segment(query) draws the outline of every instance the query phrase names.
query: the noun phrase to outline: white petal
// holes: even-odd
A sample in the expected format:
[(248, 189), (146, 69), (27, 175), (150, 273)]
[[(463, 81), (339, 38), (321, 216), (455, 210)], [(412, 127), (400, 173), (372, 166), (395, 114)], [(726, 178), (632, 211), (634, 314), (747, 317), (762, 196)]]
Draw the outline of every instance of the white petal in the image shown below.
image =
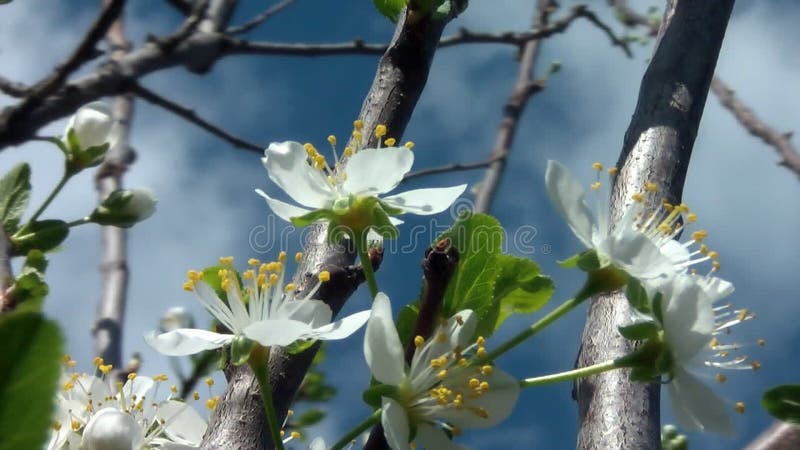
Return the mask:
[(364, 344), (364, 352), (367, 363), (374, 377), (381, 383), (397, 386), (403, 381), (405, 374), (404, 350), (394, 324), (389, 298), (380, 291), (375, 298), (367, 325)]
[(422, 423), (417, 426), (417, 432), (415, 440), (427, 450), (466, 450), (466, 447), (453, 443), (442, 429)]
[(662, 305), (665, 337), (676, 359), (680, 363), (688, 362), (692, 358), (711, 340), (714, 327), (714, 316), (712, 304), (699, 285), (694, 282), (690, 276), (686, 275), (676, 276), (663, 290), (664, 298)]
[(317, 339), (328, 340), (336, 340), (346, 338), (362, 327), (367, 321), (370, 315), (370, 311), (367, 310), (358, 312), (327, 325), (317, 328), (313, 330), (314, 334)]
[(291, 218), (302, 216), (312, 211), (312, 210), (292, 205), (288, 203), (272, 198), (260, 189), (256, 189), (255, 192), (264, 198), (268, 206), (273, 212), (277, 216), (286, 221), (291, 222)]
[(733, 284), (723, 279), (713, 276), (693, 275), (695, 282), (699, 284), (712, 303), (714, 303), (730, 295), (734, 292), (734, 288)]
[(590, 210), (584, 199), (585, 194), (582, 186), (572, 175), (566, 167), (557, 161), (549, 160), (546, 171), (545, 181), (548, 194), (557, 211), (562, 215), (573, 232), (587, 248), (592, 248), (592, 230), (594, 221)]
[(323, 438), (319, 437), (317, 437), (313, 439), (309, 445), (308, 450), (327, 450), (327, 447)]
[(164, 424), (164, 433), (171, 440), (179, 444), (194, 446), (199, 445), (206, 430), (207, 426), (206, 422), (195, 409), (186, 403), (174, 400), (169, 400), (159, 404), (157, 412), (157, 416)]
[(243, 329), (251, 322), (249, 314), (240, 293), (238, 283), (229, 283), (228, 289), (226, 291), (228, 304), (232, 313), (233, 319), (234, 330), (238, 331)]
[[(122, 389), (122, 393), (127, 402), (129, 402), (135, 398), (138, 400), (145, 398), (148, 392), (152, 389), (155, 384), (154, 380), (152, 378), (144, 376), (136, 376), (135, 378), (127, 380)], [(117, 398), (121, 398), (121, 394), (117, 393)]]
[(227, 344), (233, 339), (233, 335), (220, 334), (205, 330), (195, 329), (178, 329), (162, 334), (158, 334), (154, 331), (144, 335), (146, 343), (159, 352), (168, 356), (181, 356), (193, 354), (206, 350), (216, 349)]
[(404, 147), (387, 147), (378, 149), (364, 149), (351, 156), (344, 167), (347, 177), (342, 187), (347, 194), (361, 194), (374, 195), (388, 192), (395, 188), (402, 180), (413, 164), (414, 156), (412, 151)]
[(682, 368), (676, 367), (674, 377), (668, 387), (672, 412), (681, 426), (692, 431), (708, 431), (730, 436), (734, 434), (733, 424), (727, 412), (728, 405), (707, 386), (690, 373)]
[(102, 102), (93, 102), (79, 108), (77, 112), (71, 117), (66, 129), (65, 136), (71, 127), (75, 132), (80, 146), (84, 149), (91, 147), (98, 146), (108, 142), (112, 129), (114, 123), (111, 110), (109, 106)]
[(401, 405), (391, 398), (382, 397), (382, 407), (381, 422), (384, 429), (384, 435), (388, 444), (392, 450), (410, 450), (409, 440), (410, 432), (407, 414)]
[(663, 254), (671, 261), (674, 266), (679, 266), (688, 262), (691, 257), (689, 251), (684, 245), (673, 239), (670, 239), (661, 245), (660, 249)]
[(467, 184), (443, 188), (432, 188), (420, 189), (408, 191), (380, 199), (391, 206), (401, 209), (405, 212), (420, 215), (432, 215), (443, 211), (450, 207), (466, 188)]
[(330, 324), (332, 316), (332, 312), (329, 306), (323, 302), (318, 300), (299, 300), (283, 301), (272, 318), (279, 319), (288, 319), (306, 323), (312, 328), (316, 328), (321, 326)]
[[(430, 361), (452, 351), (456, 347), (464, 349), (470, 344), (474, 336), (477, 323), (472, 310), (462, 310), (446, 321), (446, 326), (439, 325), (435, 330), (422, 348), (415, 350), (412, 360), (409, 376), (412, 380), (412, 385), (418, 388), (427, 389), (430, 378), (435, 373), (431, 369)], [(441, 341), (436, 337), (442, 333), (447, 338)], [(460, 324), (456, 317), (460, 319)]]
[(672, 263), (647, 236), (629, 227), (619, 227), (596, 247), (599, 251), (615, 265), (619, 267), (632, 276), (641, 280), (653, 279), (670, 275), (676, 272)]
[[(505, 420), (511, 413), (518, 399), (520, 390), (518, 380), (507, 373), (495, 367), (489, 376), (478, 376), (478, 378), (487, 381), (490, 387), (484, 394), (479, 397), (468, 400), (468, 405), (482, 408), (487, 412), (487, 417), (482, 417), (464, 408), (460, 410), (453, 408), (445, 408), (436, 416), (451, 421), (454, 425), (464, 428), (484, 428), (493, 426)], [(463, 381), (466, 386), (470, 377), (466, 376)]]
[(313, 335), (311, 326), (306, 323), (294, 320), (284, 319), (270, 319), (253, 323), (247, 326), (243, 331), (243, 335), (250, 339), (257, 341), (261, 345), (266, 347), (275, 346), (287, 346), (298, 340), (310, 338)]
[(326, 207), (335, 196), (322, 172), (311, 167), (307, 162), (307, 152), (300, 143), (289, 141), (271, 144), (265, 152), (265, 156), (262, 160), (271, 180), (297, 202), (305, 206), (315, 209)]
[(93, 415), (83, 432), (82, 441), (82, 448), (89, 450), (127, 450), (133, 448), (143, 440), (143, 432), (132, 416), (115, 408), (108, 407), (102, 409)]
[(211, 315), (217, 319), (230, 330), (236, 332), (240, 331), (236, 326), (236, 322), (233, 314), (229, 307), (219, 298), (214, 290), (205, 281), (199, 281), (194, 284), (194, 291), (198, 299), (204, 307)]

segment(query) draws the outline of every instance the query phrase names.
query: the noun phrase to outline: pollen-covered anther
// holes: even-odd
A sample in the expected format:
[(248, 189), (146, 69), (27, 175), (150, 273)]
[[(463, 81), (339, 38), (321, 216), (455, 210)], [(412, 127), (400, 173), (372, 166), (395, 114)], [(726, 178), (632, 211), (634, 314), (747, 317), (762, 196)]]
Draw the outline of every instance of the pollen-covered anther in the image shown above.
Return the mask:
[(210, 387), (214, 385), (214, 381), (211, 377), (205, 379), (205, 383)]
[(296, 285), (293, 283), (287, 283), (285, 287), (286, 292), (292, 292), (296, 289)]
[(229, 266), (233, 264), (234, 259), (232, 256), (228, 256), (226, 257), (220, 257), (219, 260), (219, 264), (222, 265)]
[(215, 410), (219, 401), (219, 396), (215, 396), (208, 399), (205, 404), (206, 408), (210, 410)]
[(708, 232), (705, 230), (698, 230), (694, 232), (693, 232), (691, 236), (692, 240), (693, 240), (698, 243), (703, 241), (707, 236), (708, 238)]
[(652, 182), (646, 182), (644, 186), (646, 191), (651, 192), (656, 192), (658, 191), (658, 187), (656, 183)]
[(343, 153), (345, 157), (349, 157), (353, 155), (354, 153), (354, 151), (352, 147), (348, 146), (347, 148), (346, 146), (343, 152)]
[(259, 266), (261, 262), (257, 259), (255, 258), (251, 258), (247, 260), (248, 264), (248, 265), (255, 266)]
[(758, 346), (763, 347), (765, 346), (765, 340), (763, 339), (758, 339), (756, 342)]
[(492, 374), (493, 370), (493, 366), (489, 365), (483, 365), (480, 370), (481, 374), (485, 375), (489, 375)]
[(375, 136), (379, 138), (380, 138), (386, 135), (387, 131), (387, 129), (386, 125), (380, 124), (375, 127)]
[(644, 202), (645, 198), (641, 193), (635, 193), (631, 195), (631, 199), (636, 202), (640, 202), (638, 203)]
[(715, 376), (716, 381), (721, 384), (726, 382), (727, 381), (727, 377), (723, 374), (719, 373), (718, 372)]
[(614, 176), (618, 174), (619, 170), (618, 168), (614, 167), (610, 167), (607, 171), (607, 172), (610, 176)]
[(392, 147), (395, 146), (396, 142), (396, 139), (394, 138), (388, 138), (384, 140), (385, 145)]
[(168, 376), (165, 374), (158, 374), (153, 377), (153, 380), (159, 382), (163, 382), (168, 381)]
[(320, 282), (326, 282), (330, 280), (331, 276), (329, 271), (325, 270), (326, 271), (322, 271), (318, 274), (318, 278)]
[(297, 252), (294, 258), (296, 263), (300, 263), (303, 257), (303, 253), (301, 252)]
[(414, 337), (414, 344), (416, 348), (421, 348), (424, 344), (424, 339), (422, 336), (418, 335)]
[(354, 130), (358, 131), (362, 129), (363, 127), (363, 121), (361, 120), (356, 120), (353, 122), (353, 126)]
[(447, 341), (447, 335), (443, 332), (441, 332), (437, 334), (436, 338), (437, 342), (444, 343)]
[(410, 150), (415, 146), (414, 142), (410, 141), (407, 141), (404, 145), (404, 147)]
[(102, 357), (96, 356), (98, 357), (93, 358), (93, 365), (98, 366), (99, 366), (105, 363)]
[(299, 439), (301, 435), (301, 433), (297, 431), (292, 431), (290, 434), (290, 436), (294, 439)]
[(109, 374), (113, 368), (113, 365), (109, 364), (105, 364), (98, 366), (98, 369), (105, 375)]
[(752, 370), (756, 371), (757, 370), (761, 369), (762, 366), (760, 362), (755, 360), (750, 363)]
[(336, 137), (333, 135), (329, 135), (327, 138), (328, 143), (333, 146), (335, 146), (337, 142)]
[(446, 369), (441, 369), (437, 375), (437, 379), (438, 378), (441, 380), (445, 378), (446, 378), (448, 373)]
[(592, 165), (592, 168), (597, 171), (602, 171), (604, 167), (602, 163), (598, 162), (594, 162)]
[(591, 184), (590, 187), (593, 190), (598, 190), (601, 188), (602, 184), (599, 182), (595, 182)]
[(194, 391), (193, 394), (193, 398), (196, 402), (197, 401), (200, 399), (200, 395), (198, 391)]
[(71, 422), (71, 427), (73, 431), (77, 431), (81, 428), (81, 424), (78, 420), (74, 419), (72, 419)]
[(736, 402), (735, 407), (736, 411), (740, 414), (743, 414), (745, 411), (745, 404), (742, 402)]
[(474, 389), (479, 387), (481, 382), (476, 378), (472, 378), (468, 381), (468, 385), (469, 387)]

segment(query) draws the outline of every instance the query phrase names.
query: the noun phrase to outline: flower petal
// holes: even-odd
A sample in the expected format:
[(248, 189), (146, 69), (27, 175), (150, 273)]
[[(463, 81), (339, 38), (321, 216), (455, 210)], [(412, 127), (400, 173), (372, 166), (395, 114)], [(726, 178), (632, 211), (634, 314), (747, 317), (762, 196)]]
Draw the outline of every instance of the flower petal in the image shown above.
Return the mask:
[(243, 331), (243, 335), (248, 338), (256, 341), (264, 347), (276, 346), (287, 346), (298, 340), (310, 338), (313, 335), (311, 326), (306, 323), (294, 320), (286, 319), (269, 319), (262, 321), (253, 323), (247, 326)]
[(313, 439), (309, 445), (308, 450), (327, 450), (327, 447), (323, 438), (319, 437), (317, 437)]
[(673, 414), (681, 426), (691, 431), (707, 431), (719, 433), (731, 437), (734, 433), (733, 423), (727, 412), (728, 407), (723, 400), (708, 387), (689, 372), (680, 367), (676, 367), (674, 377), (668, 387), (671, 407)]
[(195, 329), (177, 329), (166, 333), (158, 334), (154, 331), (149, 333), (144, 336), (146, 342), (158, 352), (168, 356), (181, 356), (193, 354), (206, 350), (216, 349), (227, 344), (233, 339), (233, 335), (220, 334), (205, 330)]
[(101, 145), (110, 141), (110, 137), (114, 122), (112, 112), (110, 107), (104, 103), (99, 102), (92, 102), (81, 107), (77, 111), (70, 119), (68, 123), (64, 134), (66, 135), (70, 129), (74, 129), (77, 138), (80, 145), (83, 149)]
[(429, 424), (420, 423), (417, 428), (417, 432), (415, 440), (419, 442), (424, 449), (447, 450), (466, 450), (466, 447), (454, 443), (446, 434), (442, 429), (428, 425)]
[(156, 384), (152, 378), (145, 376), (136, 376), (136, 377), (125, 382), (120, 393), (117, 394), (117, 399), (122, 399), (121, 394), (129, 401), (134, 398), (139, 399), (145, 398), (147, 393)]
[(391, 206), (401, 209), (406, 213), (410, 213), (420, 215), (432, 215), (443, 211), (450, 207), (466, 188), (467, 184), (443, 188), (430, 188), (413, 190), (404, 192), (391, 196), (380, 199)]
[(378, 149), (374, 148), (364, 149), (351, 156), (344, 167), (347, 177), (342, 186), (345, 193), (352, 194), (360, 194), (373, 195), (386, 193), (394, 189), (402, 180), (413, 164), (414, 156), (412, 151), (404, 147), (387, 147)]
[(307, 300), (300, 299), (296, 300), (283, 301), (275, 313), (274, 319), (288, 319), (306, 323), (311, 327), (314, 328), (330, 324), (332, 316), (331, 308), (323, 302), (318, 300)]
[(587, 248), (592, 248), (592, 231), (594, 220), (590, 210), (584, 199), (585, 193), (583, 188), (564, 165), (554, 160), (549, 160), (547, 166), (545, 177), (546, 188), (551, 201), (558, 212), (562, 215), (573, 232)]
[(714, 327), (714, 317), (713, 306), (700, 285), (694, 282), (691, 276), (683, 275), (674, 278), (671, 283), (666, 284), (663, 289), (664, 299), (662, 304), (665, 338), (669, 344), (675, 358), (679, 364), (688, 362), (711, 340)]
[(390, 300), (384, 293), (379, 292), (375, 298), (367, 325), (364, 344), (364, 352), (366, 361), (373, 375), (379, 382), (397, 386), (403, 381), (405, 374), (404, 350), (393, 321)]
[(714, 303), (730, 295), (734, 292), (734, 285), (726, 280), (713, 276), (693, 275), (692, 276), (697, 284), (699, 284), (712, 303)]
[(328, 340), (337, 340), (346, 338), (362, 327), (367, 321), (370, 315), (370, 311), (366, 310), (348, 316), (337, 321), (314, 329), (313, 332), (317, 339)]
[(229, 307), (217, 296), (215, 291), (205, 281), (199, 281), (194, 284), (194, 291), (198, 299), (204, 307), (210, 314), (221, 322), (229, 329), (235, 332), (241, 331), (236, 328), (233, 314)]
[[(485, 428), (493, 426), (505, 420), (511, 413), (518, 399), (520, 390), (518, 380), (495, 366), (490, 375), (476, 377), (489, 383), (489, 389), (479, 397), (469, 399), (468, 406), (461, 409), (451, 408), (442, 408), (436, 418), (444, 419), (461, 428)], [(465, 371), (462, 376), (464, 377), (463, 384), (467, 385), (469, 378), (474, 377)], [(481, 408), (486, 414), (485, 416), (474, 413), (474, 408)], [(451, 380), (454, 385), (458, 385), (462, 382)]]
[(82, 448), (89, 450), (99, 450), (112, 449), (135, 448), (143, 441), (144, 434), (142, 428), (131, 415), (112, 407), (107, 407), (96, 412), (84, 429), (82, 437)]
[(164, 433), (168, 438), (176, 443), (195, 447), (199, 445), (206, 430), (207, 426), (206, 422), (194, 408), (184, 402), (173, 400), (169, 400), (159, 404), (156, 415), (160, 423), (164, 423)]
[(300, 143), (291, 141), (271, 143), (265, 151), (265, 156), (262, 160), (263, 164), (267, 171), (270, 179), (293, 199), (302, 205), (315, 209), (326, 208), (335, 197), (335, 195), (322, 172), (311, 167), (307, 162), (307, 153), (305, 149)]
[(410, 429), (408, 419), (406, 412), (400, 404), (391, 398), (382, 397), (382, 406), (381, 423), (383, 427), (386, 440), (392, 450), (410, 450), (409, 440), (410, 434)]
[(672, 263), (647, 236), (631, 227), (619, 227), (610, 235), (601, 241), (597, 246), (598, 251), (615, 265), (619, 267), (632, 276), (641, 280), (656, 279), (666, 277), (675, 273), (675, 268)]
[(296, 206), (290, 204), (273, 198), (267, 195), (265, 192), (260, 189), (256, 189), (255, 192), (264, 198), (269, 207), (277, 216), (286, 221), (291, 222), (292, 217), (300, 217), (312, 211), (312, 210)]

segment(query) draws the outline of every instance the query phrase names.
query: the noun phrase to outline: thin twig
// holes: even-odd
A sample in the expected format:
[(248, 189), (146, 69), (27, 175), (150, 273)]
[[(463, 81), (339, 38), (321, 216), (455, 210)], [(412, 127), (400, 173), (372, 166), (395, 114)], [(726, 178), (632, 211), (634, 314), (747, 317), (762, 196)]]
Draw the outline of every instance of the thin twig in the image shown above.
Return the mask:
[(140, 98), (150, 103), (163, 108), (188, 121), (239, 148), (262, 153), (264, 149), (264, 147), (240, 138), (201, 118), (192, 110), (162, 96), (136, 83), (131, 83), (130, 92)]
[(778, 164), (786, 167), (800, 177), (800, 155), (791, 142), (792, 132), (782, 133), (769, 126), (756, 116), (754, 112), (740, 101), (735, 95), (734, 91), (723, 82), (719, 77), (715, 76), (712, 81), (711, 88), (724, 107), (731, 112), (741, 125), (751, 134), (757, 137), (770, 146), (774, 148), (782, 159)]
[(260, 25), (296, 1), (297, 0), (281, 0), (281, 1), (271, 6), (242, 25), (231, 27), (226, 30), (226, 34), (232, 35), (245, 33)]
[(104, 4), (100, 13), (71, 55), (53, 71), (50, 75), (33, 86), (30, 93), (18, 108), (16, 113), (21, 114), (37, 106), (41, 101), (61, 87), (70, 75), (84, 63), (97, 56), (96, 45), (105, 35), (111, 25), (120, 14), (125, 4), (125, 0), (110, 0)]
[(609, 0), (609, 3), (613, 8), (617, 17), (625, 26), (630, 27), (643, 26), (648, 28), (650, 36), (656, 36), (658, 32), (659, 26), (658, 21), (655, 21), (644, 15), (639, 13), (628, 6), (627, 1), (625, 0)]
[(495, 157), (482, 161), (471, 163), (454, 163), (441, 166), (424, 169), (408, 173), (403, 179), (403, 182), (419, 177), (443, 173), (472, 170), (486, 167), (499, 160), (504, 158), (506, 156), (498, 156), (500, 157)]
[(192, 6), (193, 1), (189, 0), (165, 0), (166, 3), (184, 15), (188, 15), (192, 12), (193, 4)]
[(15, 97), (24, 97), (30, 93), (30, 88), (22, 83), (12, 81), (0, 75), (0, 91), (10, 96)]
[[(542, 40), (531, 40), (523, 48), (519, 66), (517, 80), (504, 107), (503, 117), (499, 126), (490, 158), (494, 160), (488, 167), (483, 179), (474, 195), (474, 211), (485, 213), (489, 211), (495, 193), (505, 167), (505, 161), (513, 143), (519, 119), (526, 106), (528, 101), (533, 94), (544, 88), (544, 82), (535, 82), (532, 76)], [(556, 9), (555, 2), (548, 0), (538, 0), (537, 6), (532, 25), (533, 28), (542, 29), (548, 28), (549, 15)]]

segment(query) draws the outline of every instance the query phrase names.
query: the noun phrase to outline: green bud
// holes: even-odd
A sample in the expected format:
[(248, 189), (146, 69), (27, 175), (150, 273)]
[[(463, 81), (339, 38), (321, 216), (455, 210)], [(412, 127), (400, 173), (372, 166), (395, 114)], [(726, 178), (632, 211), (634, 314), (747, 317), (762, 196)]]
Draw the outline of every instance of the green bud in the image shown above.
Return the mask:
[(149, 217), (154, 213), (157, 200), (150, 189), (143, 188), (138, 189), (121, 189), (113, 192), (93, 211), (89, 217), (89, 221), (103, 225), (110, 225), (124, 228), (128, 228), (141, 221)]

